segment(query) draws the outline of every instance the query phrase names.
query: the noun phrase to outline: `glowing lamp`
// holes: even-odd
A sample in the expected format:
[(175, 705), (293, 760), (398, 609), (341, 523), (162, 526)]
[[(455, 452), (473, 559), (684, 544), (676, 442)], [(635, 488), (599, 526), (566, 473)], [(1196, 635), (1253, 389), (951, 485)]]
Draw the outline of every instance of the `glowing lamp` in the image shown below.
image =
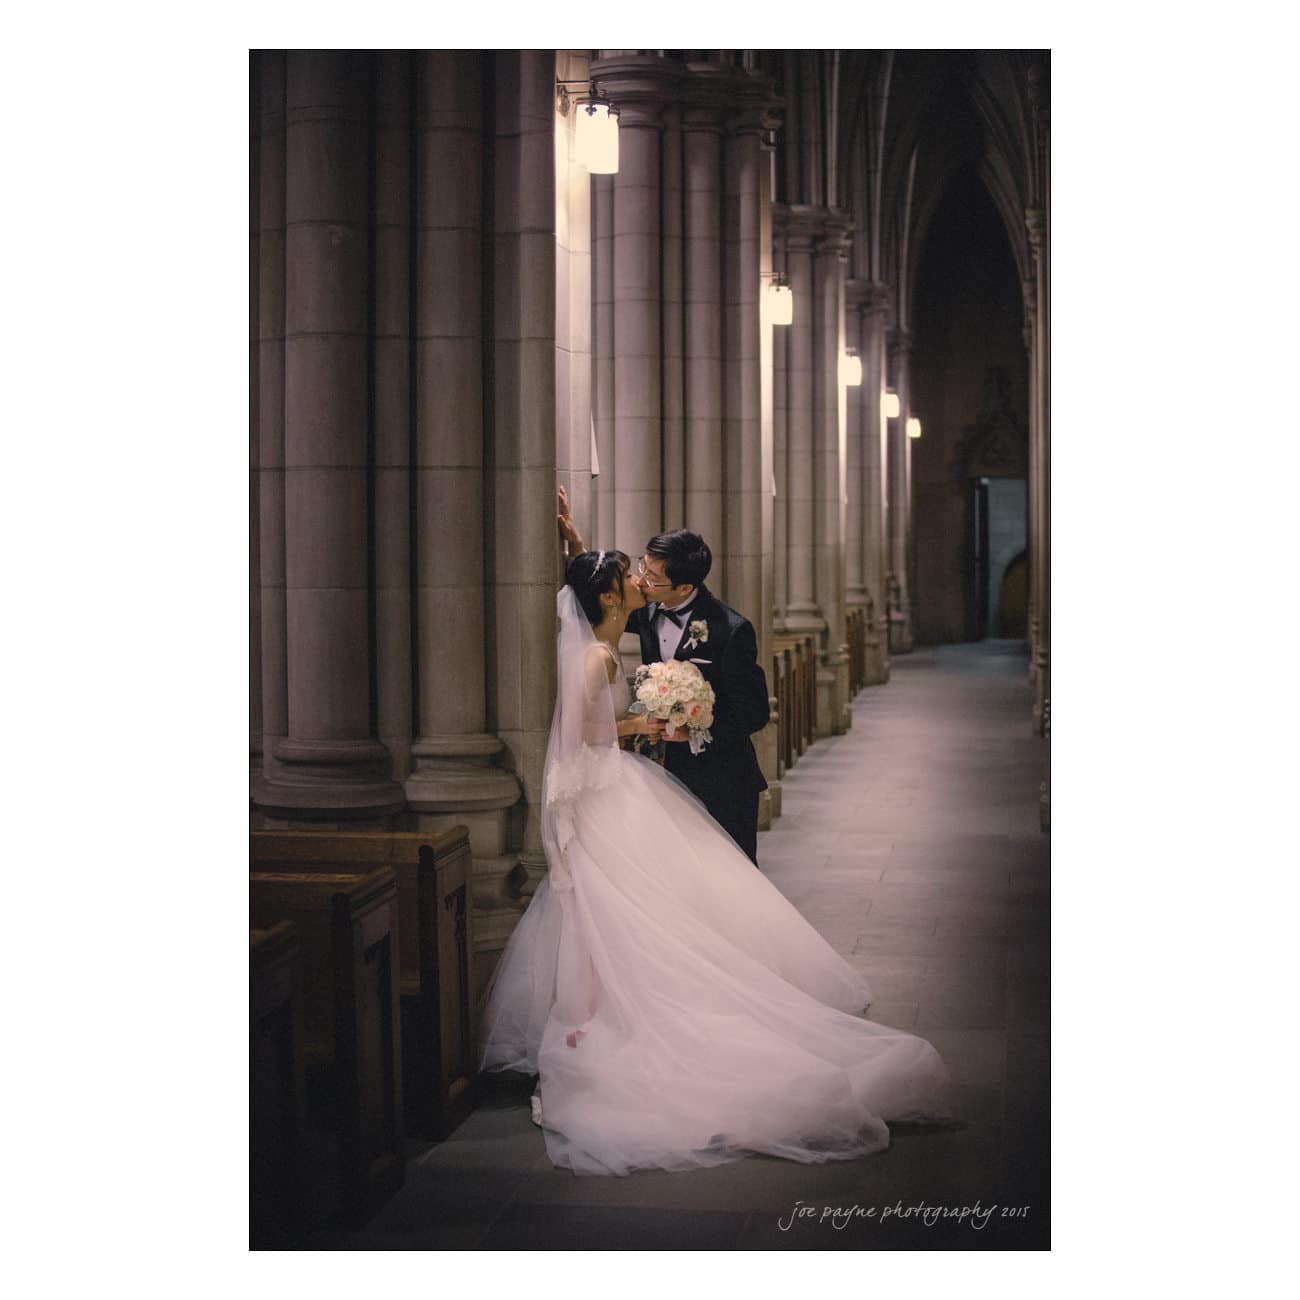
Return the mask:
[(618, 111), (605, 102), (597, 100), (587, 100), (577, 104), (575, 152), (577, 159), (591, 174), (614, 174), (619, 170), (618, 126)]
[(922, 428), (921, 421), (916, 417), (909, 417), (906, 422), (906, 433), (909, 438), (918, 439), (922, 436)]
[(768, 320), (771, 324), (789, 326), (793, 320), (793, 299), (792, 290), (787, 286), (778, 283), (767, 287)]
[(899, 418), (901, 411), (900, 401), (896, 392), (886, 391), (883, 395), (881, 401), (882, 416), (886, 419)]
[(862, 386), (862, 365), (860, 357), (852, 352), (847, 352), (841, 359), (841, 381), (846, 386)]

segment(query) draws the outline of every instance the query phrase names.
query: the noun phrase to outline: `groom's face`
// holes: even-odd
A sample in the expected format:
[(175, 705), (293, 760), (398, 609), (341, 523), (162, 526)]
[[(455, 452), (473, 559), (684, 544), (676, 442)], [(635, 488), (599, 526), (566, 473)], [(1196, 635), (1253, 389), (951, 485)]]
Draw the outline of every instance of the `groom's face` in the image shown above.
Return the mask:
[(647, 601), (661, 604), (668, 608), (674, 608), (690, 597), (696, 588), (691, 584), (679, 584), (674, 586), (667, 576), (663, 560), (649, 555), (643, 555), (639, 569), (640, 585)]

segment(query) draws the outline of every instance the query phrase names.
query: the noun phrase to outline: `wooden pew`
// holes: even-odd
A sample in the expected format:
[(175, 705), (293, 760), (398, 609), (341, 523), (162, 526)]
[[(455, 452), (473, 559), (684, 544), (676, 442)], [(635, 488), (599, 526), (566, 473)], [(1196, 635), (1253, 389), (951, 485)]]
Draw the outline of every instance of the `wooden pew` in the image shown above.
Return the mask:
[(307, 1226), (306, 1129), (303, 1084), (303, 1012), (299, 941), (293, 923), (282, 922), (267, 930), (250, 930), (250, 1103), (252, 1128), (250, 1158), (251, 1248), (256, 1249), (290, 1248), (301, 1242)]
[(304, 1024), (303, 1053), (309, 1095), (317, 1084), (329, 1115), (323, 1126), (337, 1136), (338, 1205), (348, 1219), (361, 1222), (404, 1181), (401, 1061), (397, 970), (399, 961), (396, 877), (390, 867), (364, 873), (254, 872), (250, 877), (252, 927), (266, 930), (282, 921), (293, 921), (300, 941)]
[(783, 650), (774, 650), (772, 660), (772, 673), (773, 691), (776, 701), (777, 738), (776, 753), (777, 770), (776, 775), (778, 779), (782, 778), (789, 765), (788, 754), (788, 742), (790, 722), (787, 697), (788, 691), (787, 675), (789, 670), (788, 652)]
[(295, 871), (389, 866), (396, 872), (400, 937), (400, 980), (406, 1116), (410, 1128), (432, 1138), (443, 1139), (469, 1114), (477, 1100), (477, 1055), (472, 972), (471, 859), (467, 828), (460, 826), (440, 833), (263, 831), (251, 835), (251, 856), (255, 870)]
[(794, 705), (794, 739), (792, 763), (812, 744), (815, 714), (816, 690), (816, 641), (811, 633), (791, 634), (774, 637), (773, 646), (779, 649), (789, 648), (792, 654), (795, 698)]

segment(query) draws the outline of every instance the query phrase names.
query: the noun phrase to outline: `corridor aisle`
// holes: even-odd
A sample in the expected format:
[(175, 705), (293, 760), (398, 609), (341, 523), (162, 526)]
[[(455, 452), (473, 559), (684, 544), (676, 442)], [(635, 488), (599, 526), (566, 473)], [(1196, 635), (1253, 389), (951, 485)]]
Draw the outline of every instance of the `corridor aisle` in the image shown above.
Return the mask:
[(817, 742), (785, 777), (783, 816), (759, 840), (759, 866), (835, 948), (867, 975), (876, 997), (868, 1017), (925, 1036), (940, 1050), (953, 1076), (961, 1124), (941, 1130), (895, 1128), (890, 1150), (866, 1159), (810, 1167), (763, 1157), (681, 1174), (645, 1173), (622, 1179), (578, 1178), (549, 1166), (540, 1132), (529, 1122), (527, 1083), (497, 1082), (484, 1103), (446, 1143), (412, 1155), (407, 1185), (363, 1231), (319, 1237), (321, 1248), (1045, 1249), (1048, 1243), (1048, 1106), (1049, 838), (1039, 830), (1038, 796), (1045, 745), (1031, 733), (1025, 658), (1017, 642), (989, 642), (924, 650), (893, 660), (891, 682), (859, 692), (849, 733)]

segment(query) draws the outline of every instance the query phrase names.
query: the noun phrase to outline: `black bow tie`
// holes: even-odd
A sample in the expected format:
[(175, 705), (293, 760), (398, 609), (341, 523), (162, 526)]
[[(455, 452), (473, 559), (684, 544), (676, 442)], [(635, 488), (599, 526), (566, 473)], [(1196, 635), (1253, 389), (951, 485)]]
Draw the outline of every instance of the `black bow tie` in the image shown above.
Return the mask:
[(688, 612), (685, 608), (678, 611), (671, 610), (661, 605), (657, 610), (656, 617), (664, 617), (673, 622), (676, 626), (681, 627), (686, 619)]

